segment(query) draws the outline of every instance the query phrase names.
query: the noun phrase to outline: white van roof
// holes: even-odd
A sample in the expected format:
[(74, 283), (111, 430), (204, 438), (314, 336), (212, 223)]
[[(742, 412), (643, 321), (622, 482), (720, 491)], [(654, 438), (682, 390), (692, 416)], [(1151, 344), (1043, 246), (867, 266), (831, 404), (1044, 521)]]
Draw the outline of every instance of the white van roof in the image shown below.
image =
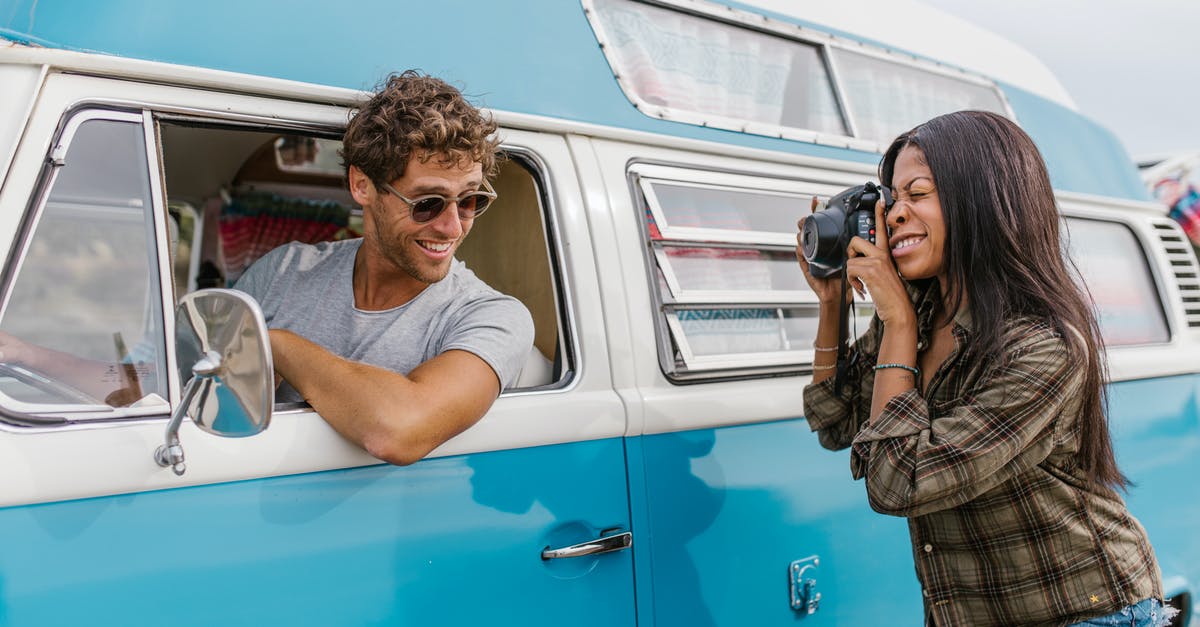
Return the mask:
[[(798, 21), (852, 34), (857, 38), (870, 37), (877, 43), (973, 71), (1020, 88), (1072, 109), (1078, 108), (1067, 91), (1048, 68), (1029, 51), (1010, 41), (977, 25), (915, 0), (840, 0), (836, 2), (798, 2), (794, 0), (743, 0), (744, 4)], [(873, 30), (869, 28), (872, 23), (879, 26)], [(939, 34), (931, 38), (930, 32)]]

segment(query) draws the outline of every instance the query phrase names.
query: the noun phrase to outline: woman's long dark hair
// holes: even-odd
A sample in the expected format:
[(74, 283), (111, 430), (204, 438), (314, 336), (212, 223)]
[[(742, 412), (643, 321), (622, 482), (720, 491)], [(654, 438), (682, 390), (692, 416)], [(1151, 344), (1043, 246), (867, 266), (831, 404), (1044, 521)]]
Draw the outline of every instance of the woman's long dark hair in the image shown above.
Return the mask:
[[(904, 146), (920, 147), (933, 176), (946, 228), (944, 259), (950, 315), (963, 305), (964, 295), (971, 314), (975, 337), (971, 350), (983, 358), (999, 357), (1005, 321), (1025, 316), (1047, 322), (1062, 336), (1075, 359), (1086, 365), (1080, 421), (1080, 466), (1094, 484), (1123, 489), (1129, 482), (1117, 467), (1108, 427), (1105, 382), (1108, 373), (1096, 313), (1074, 266), (1063, 252), (1058, 211), (1045, 164), (1032, 139), (1014, 123), (996, 114), (979, 111), (961, 111), (934, 118), (895, 139), (880, 164), (880, 181), (891, 188), (896, 159)], [(1080, 346), (1073, 326), (1083, 336), (1084, 346)]]

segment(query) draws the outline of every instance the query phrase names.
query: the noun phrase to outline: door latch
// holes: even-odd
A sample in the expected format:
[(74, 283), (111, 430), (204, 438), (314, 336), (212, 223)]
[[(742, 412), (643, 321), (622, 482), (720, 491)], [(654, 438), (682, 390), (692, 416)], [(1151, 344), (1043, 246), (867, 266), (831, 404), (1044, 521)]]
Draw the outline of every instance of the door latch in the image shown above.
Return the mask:
[(819, 564), (819, 557), (815, 555), (794, 561), (789, 565), (790, 597), (791, 607), (803, 617), (814, 614), (818, 611), (821, 598), (821, 593), (817, 591), (817, 582), (815, 578), (815, 571)]

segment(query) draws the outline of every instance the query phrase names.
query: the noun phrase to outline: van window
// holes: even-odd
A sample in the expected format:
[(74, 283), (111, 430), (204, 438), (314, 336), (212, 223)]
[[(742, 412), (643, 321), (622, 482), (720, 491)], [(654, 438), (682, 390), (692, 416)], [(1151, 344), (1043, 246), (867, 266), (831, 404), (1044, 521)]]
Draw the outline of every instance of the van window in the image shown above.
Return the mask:
[(734, 7), (677, 0), (583, 0), (587, 14), (616, 79), (630, 101), (646, 115), (722, 129), (875, 150), (901, 132), (938, 115), (964, 109), (982, 109), (1012, 117), (996, 84), (984, 77), (878, 47), (825, 34)]
[(1115, 346), (1163, 343), (1170, 341), (1170, 333), (1155, 282), (1142, 248), (1133, 232), (1126, 226), (1117, 222), (1067, 217), (1068, 250), (1096, 304), (1101, 329), (1106, 345)]
[(97, 411), (117, 407), (163, 412), (167, 406), (165, 342), (147, 153), (141, 114), (93, 111), (76, 114), (67, 124), (55, 156), (62, 164), (54, 168), (49, 191), (36, 217), (0, 321), (0, 403), (14, 410), (30, 413)]
[(1004, 103), (994, 85), (982, 81), (974, 82), (964, 77), (930, 71), (874, 56), (839, 48), (830, 48), (851, 110), (858, 136), (886, 143), (900, 134), (927, 120), (945, 113), (967, 109), (983, 110), (1007, 116)]
[(613, 68), (634, 101), (659, 107), (705, 114), (743, 123), (749, 121), (778, 126), (791, 126), (839, 135), (848, 134), (820, 47), (693, 15), (628, 0), (595, 0), (595, 16), (607, 38), (603, 42)]
[[(161, 126), (164, 170), (170, 207), (190, 207), (197, 215), (187, 251), (181, 248), (174, 262), (186, 270), (176, 283), (189, 289), (232, 286), (246, 269), (268, 251), (292, 241), (314, 243), (362, 236), (362, 212), (350, 195), (338, 156), (341, 139), (313, 134), (219, 127), (210, 122), (164, 120)], [(499, 196), (486, 215), (477, 221), (456, 256), (492, 287), (524, 302), (535, 321), (535, 344), (518, 383), (520, 388), (542, 387), (565, 381), (571, 367), (562, 348), (566, 340), (554, 272), (540, 176), (531, 163), (515, 153), (503, 162), (493, 185)]]
[[(818, 310), (816, 298), (807, 284), (795, 259), (795, 218), (814, 195), (823, 200), (840, 189), (834, 186), (639, 164), (633, 168), (636, 195), (641, 199), (651, 267), (656, 271), (651, 291), (657, 302), (661, 366), (668, 377), (677, 382), (711, 377), (745, 376), (802, 370), (812, 362)], [(872, 313), (870, 303), (856, 307), (856, 328), (864, 331)]]

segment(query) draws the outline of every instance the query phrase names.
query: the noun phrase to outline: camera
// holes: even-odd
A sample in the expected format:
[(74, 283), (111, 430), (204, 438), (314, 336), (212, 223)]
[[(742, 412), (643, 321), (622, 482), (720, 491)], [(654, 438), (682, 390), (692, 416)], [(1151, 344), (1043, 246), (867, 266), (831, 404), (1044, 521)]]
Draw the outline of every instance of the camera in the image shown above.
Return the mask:
[(868, 181), (867, 183), (841, 191), (830, 199), (825, 210), (813, 214), (804, 221), (801, 240), (802, 251), (812, 276), (818, 278), (827, 278), (841, 271), (847, 260), (847, 248), (851, 239), (856, 235), (874, 243), (876, 238), (875, 206), (882, 196), (886, 209), (890, 209), (894, 202), (890, 189)]

